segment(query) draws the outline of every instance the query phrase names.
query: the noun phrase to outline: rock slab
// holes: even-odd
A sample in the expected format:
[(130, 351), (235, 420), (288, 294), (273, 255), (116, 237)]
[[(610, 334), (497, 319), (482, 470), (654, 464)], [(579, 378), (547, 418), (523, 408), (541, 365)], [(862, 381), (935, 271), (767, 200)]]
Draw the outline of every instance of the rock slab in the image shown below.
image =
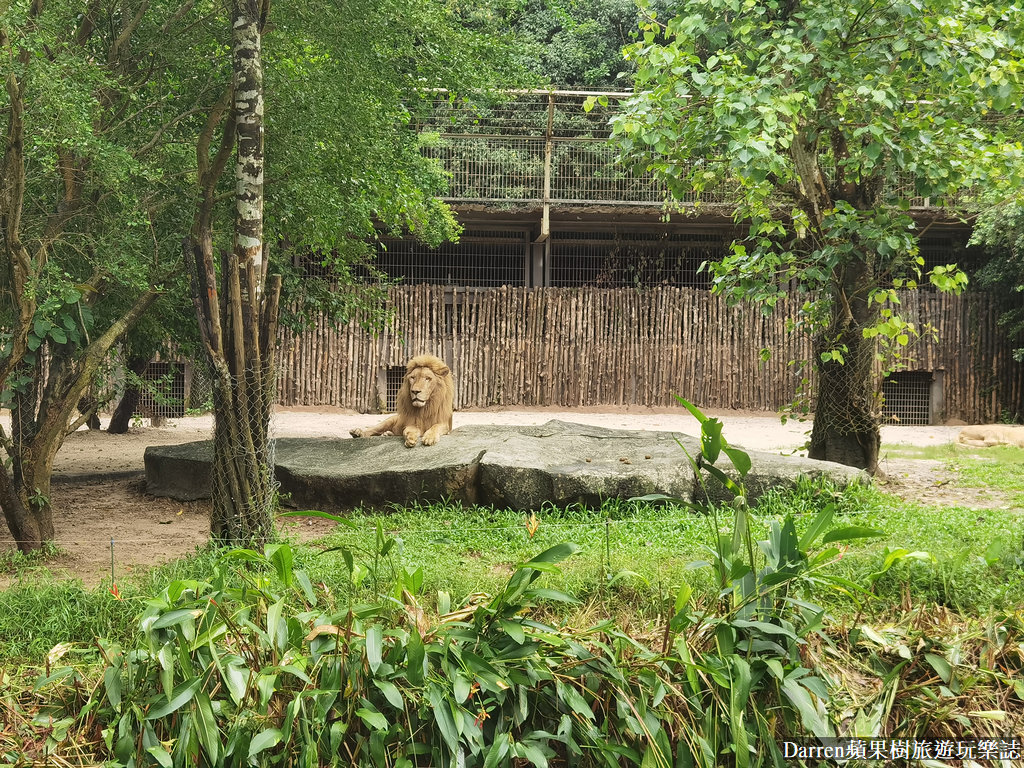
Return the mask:
[[(664, 432), (618, 430), (551, 420), (542, 426), (464, 426), (443, 437), (437, 446), (405, 448), (400, 437), (352, 439), (281, 438), (275, 442), (275, 466), (282, 493), (290, 494), (291, 504), (303, 508), (341, 510), (357, 507), (448, 500), (523, 510), (538, 510), (546, 505), (599, 507), (603, 500), (661, 493), (689, 500), (704, 496), (682, 448), (695, 457), (700, 450), (696, 438)], [(186, 501), (210, 497), (211, 441), (148, 447), (145, 453), (147, 492)], [(753, 467), (746, 480), (752, 499), (769, 487), (791, 487), (799, 477), (827, 477), (840, 487), (867, 479), (863, 471), (827, 462), (750, 451)], [(721, 498), (724, 489), (711, 487), (710, 494)]]

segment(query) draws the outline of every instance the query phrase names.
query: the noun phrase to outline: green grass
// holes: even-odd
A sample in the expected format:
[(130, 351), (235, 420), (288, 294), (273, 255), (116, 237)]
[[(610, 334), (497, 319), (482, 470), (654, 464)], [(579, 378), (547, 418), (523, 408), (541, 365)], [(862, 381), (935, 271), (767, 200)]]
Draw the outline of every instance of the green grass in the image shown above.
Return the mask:
[(128, 578), (118, 585), (120, 600), (111, 594), (107, 586), (86, 589), (79, 581), (54, 577), (33, 559), (29, 570), (9, 587), (0, 591), (0, 665), (14, 661), (40, 662), (48, 651), (59, 643), (69, 642), (91, 644), (94, 637), (102, 637), (124, 643), (136, 633), (138, 617), (148, 597), (158, 593), (171, 579), (202, 578), (209, 573), (216, 554), (212, 548), (204, 548), (189, 556)]
[(1024, 506), (1024, 448), (1012, 446), (996, 446), (988, 448), (971, 448), (952, 443), (928, 446), (890, 445), (882, 446), (882, 467), (886, 458), (926, 459), (943, 461), (948, 471), (955, 476), (957, 485), (968, 488), (988, 488), (1003, 492), (1014, 506)]
[[(414, 506), (383, 512), (354, 512), (351, 517), (361, 523), (359, 530), (340, 528), (312, 546), (297, 547), (297, 566), (306, 569), (314, 583), (323, 582), (336, 592), (345, 592), (350, 579), (339, 547), (351, 550), (373, 571), (361, 586), (370, 593), (388, 590), (393, 575), (402, 569), (423, 569), (425, 602), (432, 605), (439, 591), (449, 592), (454, 606), (473, 592), (495, 593), (519, 563), (560, 542), (571, 541), (581, 548), (556, 574), (545, 575), (547, 585), (573, 594), (592, 609), (651, 623), (663, 615), (678, 586), (688, 582), (698, 594), (714, 595), (710, 570), (691, 565), (707, 557), (707, 546), (713, 541), (712, 520), (685, 507), (612, 501), (599, 510), (547, 509), (538, 514), (539, 525), (531, 538), (524, 513), (447, 503)], [(882, 610), (909, 595), (914, 603), (939, 603), (969, 615), (1024, 604), (1024, 554), (1021, 543), (1024, 513), (1024, 450), (1008, 448), (977, 452), (938, 446), (923, 450), (950, 463), (960, 486), (998, 488), (1014, 500), (1007, 509), (927, 506), (909, 503), (873, 488), (856, 487), (839, 494), (822, 485), (806, 484), (795, 491), (766, 493), (754, 513), (754, 537), (765, 538), (770, 523), (794, 512), (800, 530), (827, 501), (837, 504), (836, 525), (865, 525), (885, 532), (882, 538), (855, 541), (831, 567), (836, 573), (862, 585), (882, 565), (887, 549), (926, 550), (935, 561), (901, 562), (875, 584), (879, 599), (866, 610)], [(30, 575), (0, 593), (0, 660), (39, 660), (53, 645), (63, 642), (89, 643), (98, 634), (120, 642), (132, 636), (143, 601), (175, 578), (201, 578), (209, 574), (217, 553), (207, 549), (119, 584), (121, 601), (102, 588), (87, 590), (76, 582), (53, 579), (34, 562), (7, 564)], [(373, 558), (377, 526), (397, 543), (386, 558)], [(836, 597), (820, 596), (835, 614), (854, 613), (859, 607)], [(731, 510), (723, 508), (718, 521), (724, 531), (731, 525)]]
[(1000, 489), (1008, 495), (1012, 504), (1019, 507), (1024, 506), (1024, 449), (1010, 446), (997, 446), (979, 451), (976, 461), (964, 461), (957, 464), (959, 472), (958, 483), (968, 487), (990, 487)]
[[(907, 587), (914, 601), (938, 603), (970, 614), (1015, 606), (1024, 602), (1024, 573), (1021, 569), (1022, 560), (1021, 533), (1024, 522), (1024, 508), (978, 510), (960, 506), (929, 506), (913, 504), (872, 488), (854, 488), (844, 493), (839, 500), (840, 513), (835, 521), (840, 524), (863, 525), (885, 532), (882, 538), (866, 540), (851, 547), (835, 565), (836, 572), (860, 584), (881, 567), (887, 548), (928, 552), (935, 561), (908, 561), (899, 565), (879, 581), (876, 591), (884, 600), (900, 602)], [(794, 494), (781, 494), (775, 504), (779, 510), (797, 508), (806, 501)]]

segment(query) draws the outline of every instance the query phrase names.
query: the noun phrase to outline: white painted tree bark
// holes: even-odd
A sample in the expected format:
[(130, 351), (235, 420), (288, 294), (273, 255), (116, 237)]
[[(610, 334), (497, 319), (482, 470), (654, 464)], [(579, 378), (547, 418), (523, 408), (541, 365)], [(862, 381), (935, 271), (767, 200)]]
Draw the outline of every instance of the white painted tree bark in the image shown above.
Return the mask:
[[(276, 391), (275, 349), (281, 276), (267, 277), (263, 235), (264, 121), (263, 80), (261, 53), (262, 31), (268, 9), (268, 0), (233, 0), (231, 13), (233, 78), (231, 95), (212, 111), (197, 148), (201, 201), (184, 256), (193, 269), (193, 292), (205, 348), (213, 370), (215, 418), (211, 532), (215, 540), (226, 545), (261, 545), (272, 537), (274, 494), (272, 451), (268, 433), (270, 414)], [(235, 150), (235, 220), (231, 253), (223, 254), (218, 277), (215, 263), (212, 222), (217, 180), (225, 169), (233, 146)], [(211, 161), (210, 150), (218, 126), (223, 126), (219, 146)]]

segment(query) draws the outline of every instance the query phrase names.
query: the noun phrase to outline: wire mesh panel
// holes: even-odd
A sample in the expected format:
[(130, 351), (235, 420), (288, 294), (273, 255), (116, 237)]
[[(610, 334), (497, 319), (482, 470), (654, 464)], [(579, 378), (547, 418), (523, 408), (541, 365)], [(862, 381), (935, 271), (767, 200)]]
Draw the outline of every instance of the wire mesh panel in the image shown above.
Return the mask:
[[(665, 188), (651, 173), (624, 164), (619, 158), (620, 151), (607, 142), (611, 132), (609, 122), (620, 109), (621, 102), (633, 95), (628, 92), (547, 91), (539, 92), (484, 93), (467, 100), (455, 99), (440, 91), (421, 105), (415, 124), (418, 131), (436, 136), (425, 142), (425, 153), (439, 160), (452, 177), (446, 199), (468, 201), (548, 202), (565, 205), (595, 202), (610, 204), (656, 204), (665, 201)], [(733, 180), (699, 193), (676, 189), (676, 204), (735, 202), (739, 181)], [(912, 175), (903, 174), (888, 185), (887, 194), (904, 197), (913, 208), (929, 208), (941, 201), (920, 196)], [(594, 103), (589, 111), (583, 107), (589, 97), (601, 97), (605, 104)], [(835, 165), (826, 157), (822, 162), (830, 176)], [(550, 180), (549, 196), (544, 196), (544, 177)], [(682, 179), (689, 170), (686, 166), (676, 167)]]
[(213, 406), (212, 402), (213, 390), (212, 378), (206, 363), (202, 362), (188, 366), (191, 370), (191, 383), (185, 409), (206, 412), (212, 411)]
[(595, 105), (589, 112), (584, 109), (584, 103), (589, 96), (599, 94), (579, 91), (533, 91), (477, 94), (473, 99), (452, 100), (442, 93), (437, 94), (431, 106), (418, 119), (416, 124), (419, 131), (453, 135), (545, 136), (549, 131), (555, 138), (606, 138), (610, 135), (609, 120), (616, 110), (618, 99), (628, 97), (629, 93), (604, 93), (608, 101), (608, 106)]
[(466, 230), (457, 243), (445, 243), (435, 249), (413, 240), (393, 239), (381, 239), (375, 265), (390, 278), (406, 284), (422, 283), (474, 287), (520, 286), (525, 284), (526, 254), (528, 243), (526, 230)]
[(398, 365), (385, 368), (383, 377), (384, 389), (382, 400), (384, 404), (384, 411), (388, 413), (394, 413), (397, 409), (397, 400), (399, 391), (404, 381), (406, 370), (405, 366)]
[(424, 148), (424, 154), (437, 159), (451, 176), (447, 198), (468, 201), (540, 201), (543, 195), (545, 145), (543, 138), (467, 137), (443, 137), (434, 144)]
[[(979, 249), (973, 249), (966, 246), (970, 236), (970, 232), (967, 228), (937, 235), (926, 235), (921, 237), (918, 242), (920, 256), (925, 261), (921, 268), (923, 276), (938, 266), (943, 266), (956, 263), (960, 268), (970, 270), (978, 265)], [(922, 287), (933, 288), (926, 277), (920, 281)]]
[(667, 190), (652, 174), (636, 172), (616, 160), (617, 150), (608, 143), (596, 141), (584, 142), (564, 142), (555, 144), (552, 155), (551, 186), (550, 199), (555, 203), (624, 202), (660, 205), (666, 200)]
[(183, 417), (189, 394), (186, 382), (186, 363), (155, 361), (149, 364), (142, 377), (145, 385), (141, 390), (136, 413), (150, 417), (177, 418)]
[(720, 260), (727, 251), (728, 239), (724, 233), (616, 232), (581, 232), (557, 231), (552, 233), (550, 285), (556, 287), (590, 286), (604, 288), (634, 287), (645, 288), (660, 286), (708, 288), (710, 284), (708, 272), (700, 269), (702, 262)]
[(892, 373), (884, 380), (882, 389), (884, 401), (883, 406), (883, 418), (888, 422), (901, 425), (929, 425), (931, 418), (931, 387), (933, 376), (930, 371), (904, 371)]

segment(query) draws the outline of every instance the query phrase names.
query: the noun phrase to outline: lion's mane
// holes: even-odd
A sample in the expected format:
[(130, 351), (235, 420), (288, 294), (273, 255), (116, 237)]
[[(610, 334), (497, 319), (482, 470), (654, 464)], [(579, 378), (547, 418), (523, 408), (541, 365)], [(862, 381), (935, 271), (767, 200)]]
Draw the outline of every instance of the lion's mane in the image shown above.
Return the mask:
[(398, 421), (392, 430), (394, 434), (401, 434), (406, 427), (413, 426), (424, 432), (434, 425), (446, 423), (448, 432), (452, 427), (452, 418), (454, 402), (454, 381), (449, 367), (439, 358), (429, 355), (420, 355), (409, 359), (406, 368), (406, 376), (416, 369), (425, 367), (430, 369), (438, 379), (438, 383), (433, 390), (427, 404), (420, 408), (413, 406), (408, 377), (404, 379), (396, 399), (396, 413)]

